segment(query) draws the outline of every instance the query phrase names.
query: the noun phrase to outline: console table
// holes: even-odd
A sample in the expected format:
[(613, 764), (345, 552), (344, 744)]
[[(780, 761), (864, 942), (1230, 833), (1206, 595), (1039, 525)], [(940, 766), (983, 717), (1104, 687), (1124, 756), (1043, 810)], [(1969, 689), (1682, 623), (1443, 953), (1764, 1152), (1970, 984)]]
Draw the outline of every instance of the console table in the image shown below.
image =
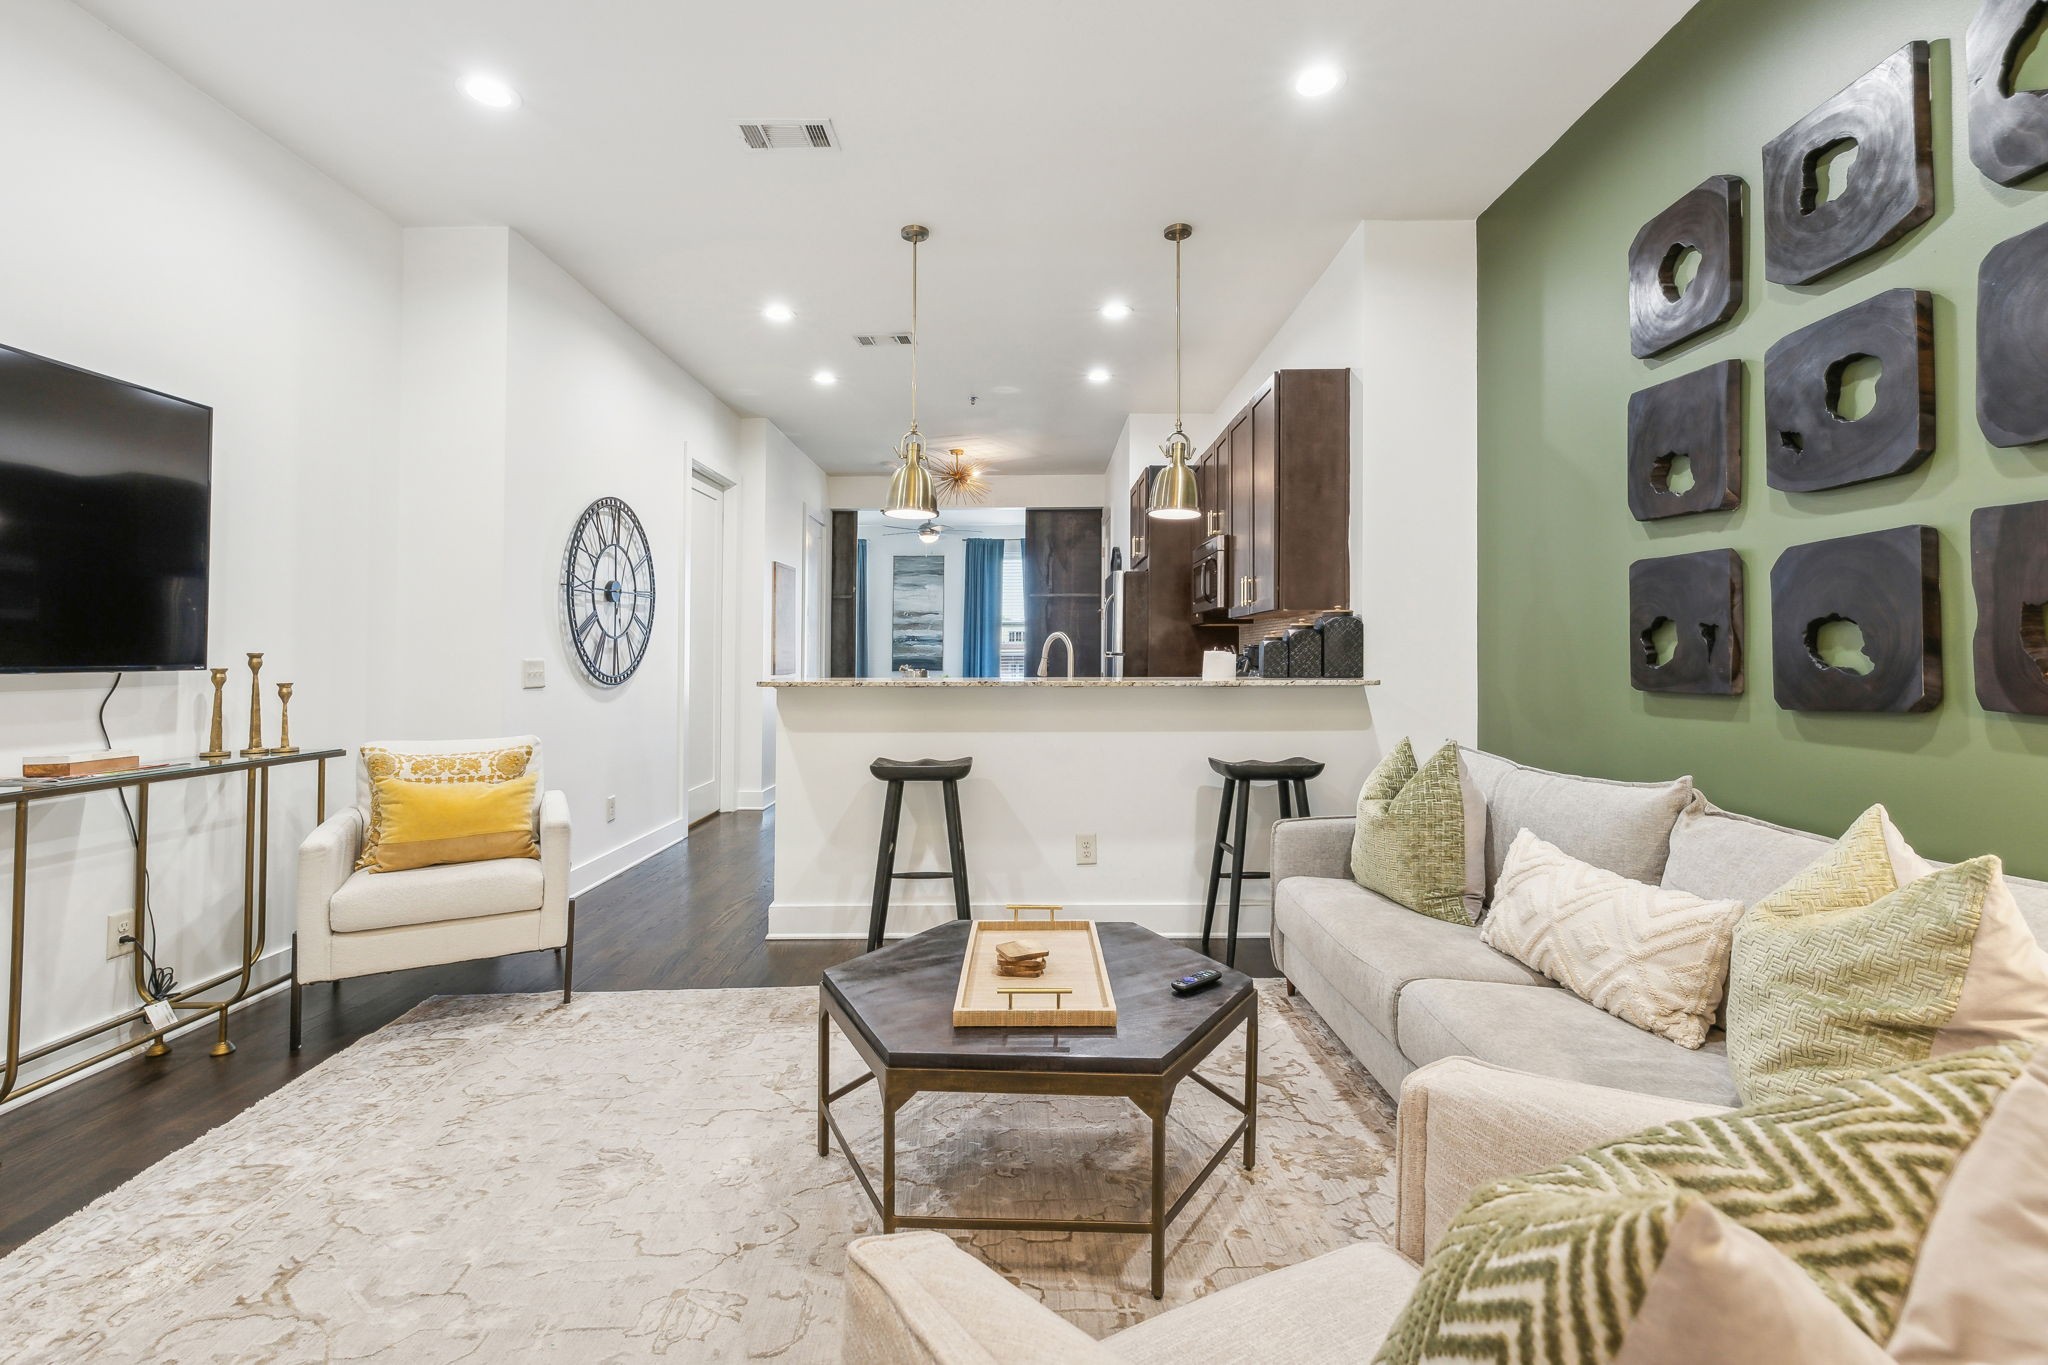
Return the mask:
[[(228, 1035), (228, 1011), (247, 996), (266, 937), (270, 774), (272, 769), (306, 763), (317, 764), (316, 824), (326, 815), (326, 761), (346, 755), (345, 748), (216, 760), (184, 759), (132, 770), (72, 779), (0, 781), (0, 807), (14, 806), (11, 926), (5, 1063), (0, 1075), (0, 1102), (38, 1090), (124, 1052), (147, 1038), (146, 1056), (161, 1056), (171, 1051), (163, 1036), (189, 1021), (182, 1018), (115, 1045), (26, 1084), (18, 1084), (21, 1066), (145, 1019), (149, 996), (139, 942), (132, 954), (135, 991), (142, 1003), (124, 1014), (25, 1051), (21, 1045), (27, 888), (28, 814), (32, 803), (118, 789), (135, 790), (134, 902), (137, 939), (142, 937), (148, 866), (150, 790), (157, 784), (244, 773), (245, 805), (243, 948), (240, 965), (178, 990), (165, 999), (172, 1009), (192, 1015), (218, 1013), (218, 1035), (210, 1054), (223, 1057), (235, 1049)], [(203, 1001), (196, 997), (233, 983), (227, 996)]]

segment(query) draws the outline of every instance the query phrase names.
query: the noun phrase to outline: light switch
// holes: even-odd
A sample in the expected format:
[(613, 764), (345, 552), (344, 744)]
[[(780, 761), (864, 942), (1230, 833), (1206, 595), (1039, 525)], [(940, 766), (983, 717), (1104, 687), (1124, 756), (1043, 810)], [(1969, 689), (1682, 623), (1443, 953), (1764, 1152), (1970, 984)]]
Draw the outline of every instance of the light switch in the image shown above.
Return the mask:
[(527, 659), (522, 661), (522, 689), (537, 689), (546, 687), (544, 659)]

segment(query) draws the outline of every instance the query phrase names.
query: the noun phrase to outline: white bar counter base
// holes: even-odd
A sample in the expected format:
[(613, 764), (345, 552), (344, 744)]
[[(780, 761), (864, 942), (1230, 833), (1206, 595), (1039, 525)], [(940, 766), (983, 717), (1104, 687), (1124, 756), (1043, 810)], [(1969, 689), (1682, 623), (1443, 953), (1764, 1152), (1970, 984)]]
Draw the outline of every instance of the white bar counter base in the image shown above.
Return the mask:
[[(959, 786), (972, 906), (976, 918), (1001, 915), (1007, 902), (1058, 902), (1074, 917), (1134, 921), (1172, 937), (1198, 936), (1223, 783), (1208, 760), (1310, 758), (1327, 766), (1308, 786), (1314, 814), (1348, 814), (1379, 751), (1365, 691), (1377, 680), (1335, 679), (1060, 678), (1015, 680), (877, 678), (763, 681), (778, 692), (775, 880), (769, 939), (863, 939), (867, 933), (885, 786), (868, 772), (874, 758), (972, 758), (975, 766)], [(941, 785), (906, 784), (896, 871), (929, 870), (946, 865)], [(888, 924), (890, 938), (905, 937), (953, 917), (950, 881), (896, 881)], [(1254, 787), (1247, 869), (1267, 870), (1270, 826), (1279, 816), (1276, 787)], [(1239, 938), (1264, 938), (1270, 921), (1269, 883), (1246, 881)], [(1077, 835), (1097, 839), (1097, 863), (1076, 865)], [(1219, 893), (1216, 951), (1227, 921), (1228, 881)]]

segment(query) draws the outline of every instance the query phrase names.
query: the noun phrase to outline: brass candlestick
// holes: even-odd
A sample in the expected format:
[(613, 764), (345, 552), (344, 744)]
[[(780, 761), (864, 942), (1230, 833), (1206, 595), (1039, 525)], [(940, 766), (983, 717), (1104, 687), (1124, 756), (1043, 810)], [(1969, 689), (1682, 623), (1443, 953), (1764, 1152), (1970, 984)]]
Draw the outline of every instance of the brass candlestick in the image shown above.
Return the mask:
[(210, 669), (210, 678), (213, 688), (210, 730), (207, 748), (199, 757), (209, 761), (220, 761), (232, 756), (224, 746), (223, 725), (223, 690), (230, 671), (224, 668)]
[(239, 752), (242, 757), (262, 756), (268, 752), (262, 741), (262, 726), (259, 676), (264, 656), (262, 652), (248, 652), (247, 658), (252, 680), (250, 711), (250, 729), (248, 746)]
[(294, 684), (290, 682), (277, 683), (277, 692), (280, 699), (280, 727), (278, 744), (268, 751), (273, 754), (285, 755), (299, 753), (298, 746), (291, 743), (289, 732), (289, 721), (288, 708), (294, 689)]

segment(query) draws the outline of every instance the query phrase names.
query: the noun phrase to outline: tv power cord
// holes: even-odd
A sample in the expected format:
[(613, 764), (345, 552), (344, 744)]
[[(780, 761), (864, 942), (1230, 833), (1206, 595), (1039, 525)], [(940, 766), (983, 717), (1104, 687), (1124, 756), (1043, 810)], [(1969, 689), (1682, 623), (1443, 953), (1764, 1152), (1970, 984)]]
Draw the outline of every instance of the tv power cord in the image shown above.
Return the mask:
[[(150, 874), (145, 870), (143, 882), (143, 904), (137, 907), (142, 937), (132, 934), (121, 936), (119, 942), (132, 946), (142, 955), (146, 968), (145, 985), (152, 999), (161, 1000), (169, 998), (176, 986), (175, 970), (159, 965), (156, 959), (157, 937), (151, 900)], [(97, 724), (107, 750), (113, 748), (105, 717), (106, 707), (125, 676), (118, 672), (98, 707)], [(130, 835), (131, 845), (139, 851), (139, 834), (124, 788), (116, 791)]]

